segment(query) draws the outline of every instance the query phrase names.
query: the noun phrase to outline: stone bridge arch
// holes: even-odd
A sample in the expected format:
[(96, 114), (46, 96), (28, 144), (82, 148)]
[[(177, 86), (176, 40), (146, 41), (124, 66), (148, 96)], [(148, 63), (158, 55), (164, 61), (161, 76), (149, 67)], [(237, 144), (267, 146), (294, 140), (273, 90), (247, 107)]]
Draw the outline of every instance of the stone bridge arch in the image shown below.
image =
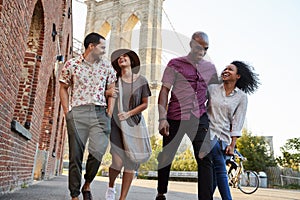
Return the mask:
[[(162, 43), (161, 37), (162, 11), (163, 0), (103, 0), (99, 1), (93, 0), (85, 0), (85, 4), (87, 5), (87, 14), (85, 30), (85, 35), (91, 32), (97, 32), (106, 37), (110, 34), (108, 51), (108, 55), (111, 55), (111, 52), (119, 48), (128, 48), (132, 49), (138, 53), (141, 61), (141, 74), (145, 76), (149, 81), (152, 93), (149, 104), (149, 109), (144, 114), (149, 126), (150, 133), (153, 134), (157, 132), (157, 98), (159, 91), (157, 82), (161, 80), (161, 65)], [(137, 39), (137, 38), (133, 37), (133, 32), (138, 34), (138, 45), (136, 46), (132, 46), (132, 40)], [(140, 29), (134, 29), (139, 22)]]

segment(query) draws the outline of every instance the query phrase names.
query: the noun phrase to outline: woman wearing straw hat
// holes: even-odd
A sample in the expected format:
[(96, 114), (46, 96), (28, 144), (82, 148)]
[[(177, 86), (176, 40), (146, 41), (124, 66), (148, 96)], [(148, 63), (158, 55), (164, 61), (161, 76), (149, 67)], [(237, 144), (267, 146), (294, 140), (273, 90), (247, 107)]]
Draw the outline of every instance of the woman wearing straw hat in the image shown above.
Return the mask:
[(112, 53), (111, 58), (112, 65), (117, 72), (118, 82), (121, 81), (123, 95), (122, 96), (123, 112), (119, 112), (117, 101), (114, 107), (113, 116), (111, 122), (112, 127), (110, 136), (111, 148), (110, 152), (112, 156), (112, 163), (109, 169), (109, 183), (106, 195), (106, 200), (115, 200), (115, 192), (114, 185), (116, 178), (120, 173), (123, 166), (124, 168), (122, 179), (122, 186), (119, 200), (125, 200), (134, 176), (134, 172), (139, 168), (139, 164), (132, 161), (125, 155), (121, 129), (119, 125), (121, 121), (126, 120), (128, 124), (133, 123), (138, 124), (140, 120), (142, 113), (148, 106), (148, 97), (152, 95), (146, 78), (138, 73), (140, 69), (140, 61), (138, 55), (133, 51), (129, 49), (118, 49)]

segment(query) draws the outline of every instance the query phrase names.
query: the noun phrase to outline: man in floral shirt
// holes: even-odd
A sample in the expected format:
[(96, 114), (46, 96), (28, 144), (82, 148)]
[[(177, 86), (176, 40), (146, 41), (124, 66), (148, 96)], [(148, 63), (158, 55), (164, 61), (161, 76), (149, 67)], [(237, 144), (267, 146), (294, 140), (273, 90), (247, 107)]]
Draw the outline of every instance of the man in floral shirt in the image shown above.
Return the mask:
[(92, 199), (90, 185), (97, 173), (103, 156), (106, 151), (108, 144), (108, 138), (110, 131), (110, 119), (112, 114), (113, 104), (113, 99), (110, 95), (107, 99), (104, 92), (107, 90), (113, 91), (116, 79), (116, 74), (109, 61), (102, 57), (105, 53), (105, 38), (97, 33), (89, 33), (84, 40), (85, 51), (81, 56), (72, 59), (66, 62), (62, 70), (60, 78), (60, 96), (61, 104), (63, 108), (67, 124), (69, 145), (69, 189), (72, 200), (77, 200), (80, 193), (82, 170), (82, 164), (84, 149), (89, 138), (89, 144), (88, 149), (89, 153), (86, 165), (85, 182), (81, 190), (84, 200), (88, 200)]

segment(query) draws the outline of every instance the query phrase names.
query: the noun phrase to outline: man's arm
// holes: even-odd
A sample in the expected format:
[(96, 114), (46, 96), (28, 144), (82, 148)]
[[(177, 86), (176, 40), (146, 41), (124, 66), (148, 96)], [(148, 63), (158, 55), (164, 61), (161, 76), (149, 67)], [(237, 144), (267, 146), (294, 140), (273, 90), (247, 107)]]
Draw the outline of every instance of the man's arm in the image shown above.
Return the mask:
[(159, 95), (158, 99), (158, 103), (159, 119), (159, 133), (164, 136), (168, 136), (169, 134), (169, 125), (167, 121), (167, 110), (168, 96), (170, 89), (167, 87), (163, 85), (162, 86)]
[(64, 83), (60, 82), (60, 87), (59, 92), (61, 104), (64, 112), (65, 117), (66, 115), (69, 110), (69, 96), (68, 91), (69, 85), (68, 85)]
[(112, 117), (112, 115), (115, 103), (115, 96), (116, 98), (115, 89), (115, 83), (114, 83), (107, 85), (107, 91), (111, 91), (110, 92), (109, 96), (108, 94), (106, 95), (107, 101), (107, 113), (109, 117)]

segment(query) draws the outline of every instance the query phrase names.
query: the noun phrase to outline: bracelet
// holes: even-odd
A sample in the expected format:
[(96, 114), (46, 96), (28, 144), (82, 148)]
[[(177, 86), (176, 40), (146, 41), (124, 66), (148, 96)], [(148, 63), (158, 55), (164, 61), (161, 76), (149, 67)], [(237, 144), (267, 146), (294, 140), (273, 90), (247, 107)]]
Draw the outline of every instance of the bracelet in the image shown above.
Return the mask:
[(167, 118), (162, 118), (158, 119), (159, 122), (165, 120), (167, 120)]

